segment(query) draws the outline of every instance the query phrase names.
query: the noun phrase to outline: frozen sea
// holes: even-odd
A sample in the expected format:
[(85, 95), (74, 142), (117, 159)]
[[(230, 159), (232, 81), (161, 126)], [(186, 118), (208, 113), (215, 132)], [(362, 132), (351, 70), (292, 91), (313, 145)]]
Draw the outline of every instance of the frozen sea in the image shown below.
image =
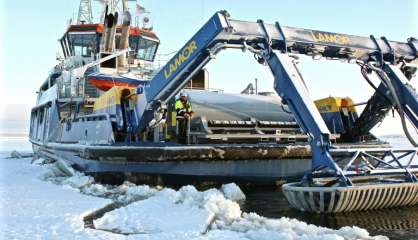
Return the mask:
[[(161, 187), (139, 186), (129, 183), (118, 186), (110, 186), (98, 184), (90, 177), (71, 170), (72, 176), (65, 175), (57, 164), (31, 164), (31, 158), (8, 158), (12, 150), (23, 152), (31, 152), (31, 146), (25, 138), (17, 137), (0, 137), (0, 238), (5, 239), (182, 239), (332, 239), (388, 239), (379, 234), (401, 239), (418, 239), (418, 231), (410, 228), (418, 227), (418, 209), (408, 209), (402, 212), (382, 213), (377, 211), (348, 217), (343, 215), (327, 218), (317, 214), (311, 215), (289, 210), (279, 191), (269, 189), (250, 192), (242, 191), (233, 183), (225, 185), (221, 188), (198, 191), (192, 186), (185, 186), (178, 190)], [(110, 208), (104, 214), (98, 215), (88, 227), (83, 219), (97, 210), (109, 207), (118, 202), (117, 207)], [(401, 229), (393, 229), (391, 220), (397, 222)], [(376, 215), (377, 220), (368, 222), (369, 215)], [(407, 217), (409, 221), (400, 218), (400, 214)], [(394, 139), (402, 145), (402, 139)]]

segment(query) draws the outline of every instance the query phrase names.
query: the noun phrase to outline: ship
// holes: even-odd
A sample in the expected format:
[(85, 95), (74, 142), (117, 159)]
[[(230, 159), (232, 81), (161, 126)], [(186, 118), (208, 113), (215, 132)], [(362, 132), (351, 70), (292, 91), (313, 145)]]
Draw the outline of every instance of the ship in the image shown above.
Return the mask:
[[(77, 23), (70, 23), (59, 41), (62, 54), (38, 90), (36, 104), (31, 111), (29, 139), (37, 156), (68, 162), (76, 169), (94, 176), (116, 176), (121, 179), (133, 181), (146, 179), (150, 176), (156, 176), (160, 179), (191, 177), (206, 179), (231, 179), (235, 181), (274, 182), (283, 179), (301, 178), (312, 167), (311, 136), (306, 132), (282, 97), (274, 93), (259, 92), (251, 84), (240, 93), (227, 93), (219, 89), (209, 88), (209, 72), (199, 64), (206, 61), (195, 55), (201, 42), (190, 41), (165, 65), (158, 64), (156, 60), (161, 39), (148, 24), (149, 20), (144, 12), (131, 13), (128, 9), (138, 9), (135, 1), (110, 1), (102, 6), (100, 23), (93, 23), (91, 12), (92, 1), (81, 0)], [(315, 106), (319, 111), (331, 133), (328, 138), (335, 146), (349, 148), (363, 147), (370, 148), (389, 147), (387, 143), (378, 139), (368, 131), (379, 121), (366, 121), (354, 137), (349, 130), (362, 118), (357, 115), (356, 105), (350, 98), (329, 97), (315, 101)], [(175, 102), (181, 92), (186, 93), (193, 107), (194, 115), (190, 121), (186, 144), (179, 141), (178, 121), (176, 117)], [(179, 84), (165, 84), (161, 77), (168, 79), (188, 79)], [(227, 47), (242, 49), (242, 45), (230, 43)], [(195, 71), (185, 69), (186, 64), (197, 66)], [(231, 41), (239, 40), (237, 30)], [(296, 43), (293, 51), (302, 51)], [(209, 26), (211, 19), (204, 27)]]

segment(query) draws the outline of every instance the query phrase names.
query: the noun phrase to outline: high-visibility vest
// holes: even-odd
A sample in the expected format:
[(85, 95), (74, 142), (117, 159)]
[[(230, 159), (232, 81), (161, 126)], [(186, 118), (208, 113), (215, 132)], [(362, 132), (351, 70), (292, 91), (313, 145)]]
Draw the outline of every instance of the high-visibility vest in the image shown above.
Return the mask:
[(186, 113), (190, 113), (192, 110), (192, 106), (190, 102), (188, 101), (185, 103), (182, 102), (181, 99), (177, 99), (175, 103), (175, 108), (177, 115), (177, 117), (181, 117)]

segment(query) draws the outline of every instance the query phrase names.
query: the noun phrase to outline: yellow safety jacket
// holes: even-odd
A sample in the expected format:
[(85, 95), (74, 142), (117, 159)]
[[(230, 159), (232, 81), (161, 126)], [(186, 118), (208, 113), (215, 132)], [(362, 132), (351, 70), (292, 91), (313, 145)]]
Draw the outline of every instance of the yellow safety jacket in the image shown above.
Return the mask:
[(177, 99), (175, 103), (175, 109), (177, 114), (177, 118), (183, 118), (184, 114), (186, 113), (190, 113), (192, 110), (192, 106), (190, 102), (188, 101), (185, 103), (182, 102), (181, 99)]

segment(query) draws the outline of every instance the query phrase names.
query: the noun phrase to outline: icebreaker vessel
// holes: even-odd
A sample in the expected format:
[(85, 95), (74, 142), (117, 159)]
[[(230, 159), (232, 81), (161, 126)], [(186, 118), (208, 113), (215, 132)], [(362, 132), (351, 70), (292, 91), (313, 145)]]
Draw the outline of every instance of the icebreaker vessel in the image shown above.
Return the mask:
[[(390, 41), (385, 38), (366, 37), (281, 26), (278, 22), (271, 24), (233, 20), (226, 11), (218, 11), (202, 27), (167, 63), (158, 67), (153, 66), (160, 39), (148, 27), (132, 26), (131, 15), (127, 9), (128, 1), (121, 1), (123, 11), (120, 22), (116, 5), (104, 5), (103, 24), (92, 24), (85, 22), (70, 26), (60, 41), (64, 57), (52, 70), (39, 92), (37, 104), (32, 110), (30, 139), (37, 154), (55, 159), (68, 161), (83, 172), (94, 174), (116, 174), (124, 179), (139, 180), (152, 176), (166, 178), (182, 176), (253, 181), (276, 181), (280, 179), (302, 178), (301, 182), (284, 185), (285, 195), (293, 207), (303, 210), (326, 212), (361, 210), (373, 194), (385, 200), (371, 204), (369, 208), (414, 204), (418, 187), (417, 168), (410, 164), (416, 156), (416, 149), (394, 150), (368, 132), (394, 108), (399, 112), (408, 139), (417, 146), (404, 124), (407, 119), (417, 128), (418, 103), (417, 94), (411, 83), (417, 68), (417, 40), (411, 37), (406, 43)], [(348, 97), (331, 97), (312, 101), (295, 59), (296, 54), (317, 58), (338, 59), (358, 64), (365, 79), (377, 92), (370, 98), (363, 112), (358, 113), (354, 102)], [(227, 49), (237, 49), (253, 53), (257, 64), (262, 64), (270, 69), (275, 79), (274, 88), (277, 94), (251, 94), (251, 86), (238, 95), (208, 88), (208, 74), (204, 67), (219, 51)], [(178, 142), (178, 124), (173, 103), (180, 91), (186, 91), (196, 113), (189, 126), (186, 144)], [(373, 71), (382, 82), (375, 87), (368, 77)], [(366, 183), (366, 187), (356, 187), (357, 182)]]

